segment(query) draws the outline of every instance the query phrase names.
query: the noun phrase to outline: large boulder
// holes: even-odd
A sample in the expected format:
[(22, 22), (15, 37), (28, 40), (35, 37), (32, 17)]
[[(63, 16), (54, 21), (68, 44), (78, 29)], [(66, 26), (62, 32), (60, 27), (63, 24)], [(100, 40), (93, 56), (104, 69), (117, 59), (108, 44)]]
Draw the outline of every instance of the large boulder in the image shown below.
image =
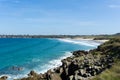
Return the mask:
[(73, 55), (76, 57), (82, 56), (88, 54), (88, 52), (83, 50), (77, 50), (79, 51), (75, 51), (74, 50)]
[(2, 76), (0, 79), (1, 80), (7, 80), (8, 77), (6, 76)]
[(59, 73), (61, 74), (63, 71), (63, 67), (61, 66), (56, 68), (55, 67), (54, 72)]
[(68, 59), (63, 59), (62, 61), (61, 59), (62, 65), (62, 66), (66, 68), (67, 67), (72, 63), (66, 60)]
[(34, 71), (29, 71), (31, 72), (27, 75), (31, 77), (32, 76), (37, 76), (38, 74)]

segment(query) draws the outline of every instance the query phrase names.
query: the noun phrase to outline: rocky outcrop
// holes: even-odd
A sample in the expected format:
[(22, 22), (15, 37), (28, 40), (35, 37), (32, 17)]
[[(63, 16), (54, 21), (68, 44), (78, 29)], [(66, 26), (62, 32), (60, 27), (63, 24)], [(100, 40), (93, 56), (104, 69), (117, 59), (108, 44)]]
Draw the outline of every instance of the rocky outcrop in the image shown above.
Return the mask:
[(8, 77), (6, 76), (2, 76), (0, 79), (1, 80), (7, 80)]
[(73, 54), (75, 57), (84, 56), (82, 55), (87, 55), (89, 53), (87, 51), (81, 50), (77, 50), (79, 51), (74, 51)]
[[(59, 69), (54, 72), (56, 72), (60, 74), (61, 74), (61, 76), (62, 80), (79, 80), (89, 78), (98, 74), (99, 74), (107, 68), (110, 68), (112, 66), (113, 62), (114, 61), (112, 57), (108, 56), (100, 56), (98, 59), (98, 56), (95, 56), (90, 53), (89, 54), (85, 52), (86, 53), (78, 56), (78, 54), (76, 58), (75, 56), (71, 62), (67, 61), (67, 59), (64, 59), (63, 63), (62, 61), (63, 65), (59, 68), (57, 68)], [(81, 51), (79, 52), (78, 50), (77, 52), (80, 53), (82, 52)], [(62, 71), (60, 71), (60, 68), (62, 68)], [(76, 54), (76, 52), (75, 53), (72, 54)]]
[(119, 52), (120, 54), (120, 39), (118, 40), (114, 39), (116, 40), (110, 40), (110, 41), (103, 44), (96, 49), (88, 51), (85, 51), (81, 50), (75, 51), (73, 52), (73, 56), (62, 60), (62, 64), (61, 66), (56, 68), (52, 70), (48, 70), (46, 73), (42, 74), (37, 74), (36, 72), (32, 71), (28, 74), (28, 78), (23, 78), (18, 80), (88, 80), (104, 71), (104, 70), (108, 69), (113, 65), (114, 61), (114, 60), (119, 59), (120, 55)]
[(27, 75), (30, 77), (19, 79), (16, 80), (62, 80), (59, 74), (56, 73), (51, 71), (52, 70), (48, 70), (46, 73), (42, 74), (37, 74), (36, 72), (32, 71)]
[[(77, 51), (77, 53), (79, 53), (80, 53), (79, 57), (78, 54), (77, 54), (77, 57), (65, 58), (67, 59), (62, 60), (62, 65), (59, 67), (54, 69), (53, 71), (49, 70), (44, 74), (38, 74), (33, 71), (32, 71), (27, 75), (30, 77), (26, 78), (20, 79), (23, 80), (80, 80), (87, 79), (91, 78), (91, 77), (99, 74), (107, 68), (110, 68), (112, 65), (114, 61), (112, 57), (110, 56), (95, 56), (90, 53), (87, 53), (86, 55), (86, 51), (84, 55), (83, 51), (79, 51)], [(76, 50), (75, 53), (74, 53), (73, 53), (76, 57)], [(81, 54), (81, 52), (82, 52), (82, 56)]]

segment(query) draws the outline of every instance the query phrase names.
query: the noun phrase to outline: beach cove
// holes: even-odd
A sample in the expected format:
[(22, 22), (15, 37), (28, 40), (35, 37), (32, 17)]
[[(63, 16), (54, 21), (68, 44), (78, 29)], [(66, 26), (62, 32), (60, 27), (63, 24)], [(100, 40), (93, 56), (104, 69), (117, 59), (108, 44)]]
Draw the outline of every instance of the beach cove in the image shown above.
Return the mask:
[[(8, 76), (8, 79), (12, 79), (11, 80), (16, 78), (27, 77), (27, 74), (32, 70), (33, 70), (38, 73), (43, 73), (50, 69), (57, 67), (61, 65), (62, 65), (61, 60), (66, 58), (67, 57), (71, 56), (73, 51), (78, 50), (88, 50), (96, 48), (101, 43), (95, 42), (92, 40), (85, 40), (81, 39), (77, 40), (73, 39), (50, 39), (52, 38), (46, 39), (12, 39), (10, 38), (6, 39), (2, 38), (1, 41), (1, 48), (2, 46), (1, 54), (4, 53), (6, 54), (2, 55), (6, 57), (4, 58), (5, 59), (1, 58), (1, 61), (7, 60), (4, 63), (4, 64), (1, 62), (2, 67), (1, 65), (0, 71), (1, 76), (5, 75)], [(48, 41), (43, 44), (40, 44), (44, 42), (44, 41)], [(11, 55), (11, 58), (7, 57), (9, 55)], [(10, 48), (7, 50), (5, 49)], [(50, 53), (51, 57), (49, 55)], [(46, 47), (43, 46), (45, 45)], [(38, 54), (41, 53), (43, 54)], [(22, 54), (23, 52), (23, 56)], [(20, 59), (21, 57), (21, 61)], [(47, 45), (49, 46), (46, 46)], [(47, 50), (49, 51), (46, 51)], [(13, 59), (15, 60), (12, 60)], [(42, 60), (44, 61), (41, 61)]]
[[(98, 79), (102, 80), (104, 79), (111, 80), (119, 80), (119, 74), (120, 68), (119, 70), (120, 61), (119, 63), (120, 55), (120, 39), (118, 38), (113, 38), (115, 39), (110, 39), (110, 40), (100, 45), (95, 49), (93, 49), (88, 51), (82, 50), (74, 51), (72, 52), (73, 56), (68, 57), (62, 60), (62, 65), (53, 69), (48, 70), (47, 72), (43, 74), (39, 74), (34, 71), (30, 71), (30, 74), (29, 72), (28, 77), (26, 77), (19, 79), (14, 79), (17, 80), (100, 80)], [(1, 77), (6, 79), (6, 76)]]

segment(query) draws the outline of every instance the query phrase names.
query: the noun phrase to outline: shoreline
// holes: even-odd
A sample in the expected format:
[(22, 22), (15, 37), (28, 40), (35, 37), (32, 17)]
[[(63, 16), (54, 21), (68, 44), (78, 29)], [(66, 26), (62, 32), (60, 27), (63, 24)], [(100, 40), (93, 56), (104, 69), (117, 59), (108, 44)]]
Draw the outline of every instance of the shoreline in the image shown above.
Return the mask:
[[(53, 69), (49, 69), (48, 71), (43, 74), (39, 74), (34, 71), (32, 71), (27, 75), (30, 77), (26, 78), (22, 78), (19, 80), (34, 80), (34, 78), (36, 78), (42, 80), (79, 80), (77, 79), (82, 80), (86, 80), (86, 79), (88, 80), (92, 78), (96, 75), (100, 74), (102, 72), (107, 68), (111, 67), (111, 63), (112, 65), (113, 61), (110, 61), (114, 59), (110, 57), (112, 56), (105, 56), (101, 55), (100, 58), (100, 59), (96, 56), (90, 53), (93, 52), (95, 51), (93, 50), (97, 50), (96, 49), (88, 51), (87, 51), (83, 50), (79, 50), (75, 51), (72, 52), (72, 56), (70, 56), (66, 58), (61, 60), (62, 64), (62, 65)], [(87, 64), (89, 63), (93, 65), (91, 65)], [(103, 68), (102, 66), (99, 66), (99, 65), (103, 65)], [(84, 71), (88, 71), (89, 72), (84, 72)], [(105, 65), (106, 65), (108, 65), (106, 67)], [(81, 61), (82, 59), (82, 63)], [(105, 64), (104, 66), (103, 64)], [(89, 71), (90, 69), (90, 73)], [(82, 66), (79, 66), (80, 65)]]
[[(78, 38), (77, 39), (71, 39), (69, 38), (69, 40), (77, 40), (78, 42), (79, 40), (86, 40), (86, 41), (95, 41), (96, 44), (96, 40), (93, 40), (93, 39), (82, 39), (82, 38), (80, 38), (78, 39)], [(71, 53), (72, 55), (69, 56), (66, 56), (67, 57), (61, 58), (60, 62), (61, 61), (67, 58), (72, 57), (74, 55)], [(58, 66), (55, 67), (52, 67), (53, 68), (47, 69), (46, 71), (52, 70), (51, 69), (55, 69), (56, 67), (60, 67), (62, 64)], [(66, 39), (66, 38), (62, 38), (62, 39)], [(11, 79), (8, 79), (8, 80), (11, 80)], [(61, 38), (59, 38), (60, 40)], [(75, 52), (74, 50), (73, 52)], [(28, 77), (27, 75), (26, 77)], [(46, 72), (43, 72), (46, 73)], [(63, 63), (61, 62), (61, 63)], [(68, 39), (68, 38), (67, 38)], [(101, 40), (100, 40), (101, 41)], [(103, 43), (103, 42), (102, 42)], [(43, 74), (43, 73), (42, 73)]]
[[(46, 73), (48, 70), (52, 70), (53, 71), (56, 68), (62, 65), (62, 62), (61, 62), (64, 59), (68, 58), (68, 57), (72, 57), (73, 55), (72, 55), (72, 52), (65, 52), (65, 54), (63, 56), (60, 56), (59, 58), (56, 59), (54, 59), (48, 62), (48, 64), (42, 65), (46, 67), (47, 66), (48, 68), (44, 70), (41, 70), (41, 71), (36, 71), (36, 70), (34, 70), (37, 74), (43, 74)], [(32, 71), (31, 69), (28, 73), (25, 74), (22, 74), (22, 75), (21, 74), (20, 75), (12, 75), (10, 74), (9, 76), (8, 74), (3, 74), (3, 75), (0, 75), (0, 80), (1, 80), (2, 77), (7, 78), (7, 80), (14, 80), (15, 79), (16, 80), (16, 79), (20, 79), (24, 77), (24, 78), (30, 77), (27, 75), (30, 71)], [(53, 65), (53, 62), (54, 62), (54, 65)], [(6, 79), (3, 79), (3, 80), (6, 80)], [(13, 78), (13, 76), (15, 77)], [(58, 63), (55, 62), (58, 62)], [(55, 63), (56, 63), (56, 64)], [(59, 63), (59, 64), (58, 64)]]
[(62, 41), (71, 43), (76, 44), (84, 45), (88, 46), (97, 47), (101, 44), (106, 43), (104, 42), (110, 41), (106, 39), (102, 40), (94, 40), (94, 38), (85, 38), (87, 39), (81, 38), (55, 38), (61, 40)]
[[(87, 41), (96, 41), (96, 42), (103, 42), (103, 43), (107, 41), (110, 41), (106, 39), (103, 39), (103, 40), (94, 40), (94, 38), (83, 38), (81, 37), (81, 38), (60, 38), (60, 39), (70, 39), (70, 40), (87, 40)], [(59, 39), (59, 38), (58, 39)]]

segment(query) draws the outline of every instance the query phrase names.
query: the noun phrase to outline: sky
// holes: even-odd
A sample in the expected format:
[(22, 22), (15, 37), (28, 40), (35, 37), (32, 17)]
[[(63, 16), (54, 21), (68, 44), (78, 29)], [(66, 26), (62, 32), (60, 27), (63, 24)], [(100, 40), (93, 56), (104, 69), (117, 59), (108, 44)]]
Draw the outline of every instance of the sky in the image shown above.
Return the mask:
[(120, 32), (120, 0), (0, 0), (0, 34), (25, 34), (44, 35), (82, 35), (101, 34), (112, 34)]

